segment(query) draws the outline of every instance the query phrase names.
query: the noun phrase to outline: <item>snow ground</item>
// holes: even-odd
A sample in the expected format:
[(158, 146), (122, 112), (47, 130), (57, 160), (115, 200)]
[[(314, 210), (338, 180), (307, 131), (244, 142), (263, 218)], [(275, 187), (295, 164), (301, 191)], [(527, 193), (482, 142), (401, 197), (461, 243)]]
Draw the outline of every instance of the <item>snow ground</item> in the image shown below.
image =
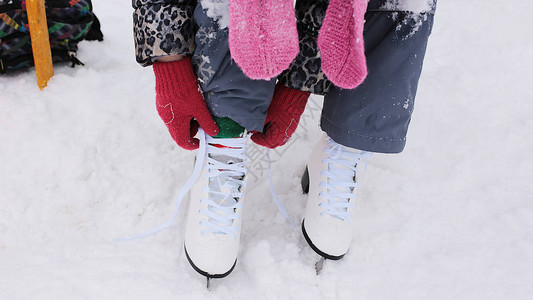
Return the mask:
[[(533, 2), (524, 0), (511, 4), (501, 0), (448, 0), (440, 2), (406, 149), (402, 155), (375, 155), (370, 163), (357, 205), (357, 231), (351, 252), (340, 262), (328, 262), (320, 276), (314, 275), (313, 262), (317, 256), (307, 247), (298, 228), (292, 228), (274, 206), (260, 160), (256, 159), (247, 198), (240, 258), (236, 269), (227, 279), (216, 281), (214, 291), (206, 292), (203, 279), (189, 267), (182, 250), (184, 215), (169, 230), (139, 241), (118, 243), (111, 240), (141, 232), (163, 223), (174, 208), (174, 198), (189, 176), (194, 154), (176, 148), (155, 112), (152, 70), (139, 67), (134, 61), (130, 1), (94, 0), (95, 9), (101, 20), (106, 39), (103, 43), (83, 42), (79, 55), (86, 68), (58, 67), (52, 82), (44, 92), (39, 92), (32, 72), (0, 77), (0, 287), (0, 299), (295, 299), (531, 299), (533, 276), (533, 215), (530, 148), (533, 132), (531, 76), (533, 40), (531, 14)], [(314, 98), (294, 143), (273, 154), (275, 161), (272, 167), (276, 188), (290, 215), (299, 220), (306, 201), (298, 185), (307, 157), (318, 135), (316, 107), (321, 99)], [(256, 149), (256, 158), (265, 154)]]

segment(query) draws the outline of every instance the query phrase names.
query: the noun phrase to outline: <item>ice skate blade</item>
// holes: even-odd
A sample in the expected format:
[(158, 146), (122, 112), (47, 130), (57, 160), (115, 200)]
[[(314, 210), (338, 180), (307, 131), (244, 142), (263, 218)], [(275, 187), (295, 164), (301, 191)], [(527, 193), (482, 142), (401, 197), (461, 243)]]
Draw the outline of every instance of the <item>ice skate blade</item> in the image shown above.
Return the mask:
[(323, 268), (325, 260), (327, 259), (323, 257), (321, 257), (316, 263), (315, 265), (316, 275), (319, 275)]
[(309, 192), (309, 173), (307, 165), (306, 168), (304, 172), (302, 177), (301, 182), (302, 189), (304, 194), (308, 194)]
[(206, 289), (209, 291), (213, 290), (212, 289), (211, 283), (211, 279), (210, 277), (206, 277)]

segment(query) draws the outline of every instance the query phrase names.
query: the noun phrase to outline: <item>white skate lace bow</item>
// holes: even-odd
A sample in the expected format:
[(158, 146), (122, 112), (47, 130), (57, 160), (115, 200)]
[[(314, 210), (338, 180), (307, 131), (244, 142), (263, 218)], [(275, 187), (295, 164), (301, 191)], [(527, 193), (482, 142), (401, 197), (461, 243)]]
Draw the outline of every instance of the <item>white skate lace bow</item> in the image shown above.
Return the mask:
[[(206, 158), (208, 172), (205, 176), (209, 178), (209, 185), (201, 188), (205, 192), (209, 195), (208, 199), (201, 199), (200, 201), (207, 204), (208, 209), (201, 209), (200, 213), (209, 217), (207, 221), (203, 221), (199, 224), (205, 227), (202, 233), (230, 234), (235, 239), (240, 228), (233, 225), (233, 221), (242, 218), (237, 212), (242, 206), (242, 202), (238, 201), (244, 197), (242, 189), (246, 184), (243, 179), (247, 172), (245, 165), (247, 161), (245, 154), (247, 147), (247, 138), (231, 138), (223, 139), (206, 136), (208, 156)], [(215, 157), (223, 158), (226, 162), (220, 161), (223, 159), (215, 159)]]
[[(199, 178), (203, 167), (205, 158), (207, 157), (210, 170), (209, 177), (214, 177), (218, 174), (231, 177), (243, 177), (247, 170), (243, 167), (245, 160), (244, 152), (246, 151), (246, 138), (224, 139), (224, 141), (233, 140), (224, 143), (225, 146), (232, 147), (243, 147), (240, 149), (221, 148), (219, 152), (213, 145), (207, 145), (206, 138), (210, 142), (220, 144), (222, 139), (214, 139), (206, 135), (204, 131), (200, 128), (198, 133), (200, 142), (197, 158), (192, 175), (180, 191), (175, 201), (175, 208), (171, 217), (164, 223), (144, 233), (138, 234), (132, 237), (115, 239), (115, 241), (129, 241), (144, 238), (169, 228), (175, 221), (179, 213), (181, 203), (186, 194), (190, 191)], [(220, 205), (224, 200), (228, 200), (228, 194), (221, 191), (209, 191), (218, 195), (218, 200), (222, 200), (217, 203), (209, 200), (201, 200), (204, 201), (209, 201), (209, 210), (201, 212), (210, 217), (209, 221), (202, 224), (207, 227), (206, 231), (211, 232), (217, 232), (235, 235), (236, 230), (233, 226), (225, 227), (235, 219), (241, 217), (235, 214), (235, 209), (243, 204), (236, 203), (235, 205), (226, 207)], [(230, 156), (235, 156), (236, 160), (242, 159), (242, 162), (231, 164), (222, 164), (207, 156), (208, 146), (210, 151), (214, 150), (218, 153)], [(232, 197), (242, 198), (242, 194), (237, 186), (246, 184), (240, 179), (232, 178), (220, 189), (226, 191), (229, 189)]]
[(322, 202), (318, 205), (326, 209), (320, 215), (328, 215), (346, 222), (350, 222), (352, 216), (347, 210), (354, 205), (352, 200), (357, 196), (353, 191), (359, 186), (357, 182), (357, 174), (361, 163), (365, 162), (365, 167), (373, 153), (372, 152), (360, 151), (340, 145), (328, 137), (328, 147), (324, 148), (324, 151), (330, 156), (322, 161), (328, 164), (328, 169), (321, 172), (327, 178), (327, 182), (321, 182), (320, 186), (326, 188), (326, 192), (318, 194), (327, 200), (327, 202)]

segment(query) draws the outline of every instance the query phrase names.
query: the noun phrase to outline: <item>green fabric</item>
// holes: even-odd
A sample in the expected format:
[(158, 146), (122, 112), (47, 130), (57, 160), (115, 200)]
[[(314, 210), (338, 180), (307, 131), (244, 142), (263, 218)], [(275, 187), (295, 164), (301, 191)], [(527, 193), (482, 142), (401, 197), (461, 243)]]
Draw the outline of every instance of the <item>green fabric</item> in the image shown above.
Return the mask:
[(244, 127), (243, 127), (236, 122), (231, 119), (227, 117), (220, 117), (212, 116), (215, 121), (219, 129), (219, 134), (213, 137), (218, 138), (231, 138), (240, 137), (244, 132)]

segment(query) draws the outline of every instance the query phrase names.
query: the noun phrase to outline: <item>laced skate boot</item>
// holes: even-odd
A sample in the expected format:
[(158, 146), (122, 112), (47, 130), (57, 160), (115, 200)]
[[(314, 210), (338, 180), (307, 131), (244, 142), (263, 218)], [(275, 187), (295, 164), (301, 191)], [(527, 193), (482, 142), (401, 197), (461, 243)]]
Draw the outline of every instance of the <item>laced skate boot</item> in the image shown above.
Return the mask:
[(324, 133), (312, 152), (310, 159), (302, 180), (302, 187), (305, 193), (308, 193), (308, 197), (304, 219), (302, 223), (303, 234), (310, 247), (318, 254), (327, 259), (337, 260), (342, 258), (348, 250), (351, 244), (354, 232), (352, 216), (358, 185), (358, 178), (361, 165), (367, 162), (372, 153), (366, 152), (343, 146), (335, 142)]
[(245, 155), (247, 137), (227, 138), (213, 138), (206, 135), (206, 151), (201, 176), (191, 190), (190, 195), (190, 202), (185, 237), (185, 250), (188, 261), (197, 272), (207, 277), (209, 283), (209, 278), (221, 278), (227, 276), (235, 266), (239, 247), (245, 182), (245, 176), (247, 172), (245, 166), (247, 159)]

